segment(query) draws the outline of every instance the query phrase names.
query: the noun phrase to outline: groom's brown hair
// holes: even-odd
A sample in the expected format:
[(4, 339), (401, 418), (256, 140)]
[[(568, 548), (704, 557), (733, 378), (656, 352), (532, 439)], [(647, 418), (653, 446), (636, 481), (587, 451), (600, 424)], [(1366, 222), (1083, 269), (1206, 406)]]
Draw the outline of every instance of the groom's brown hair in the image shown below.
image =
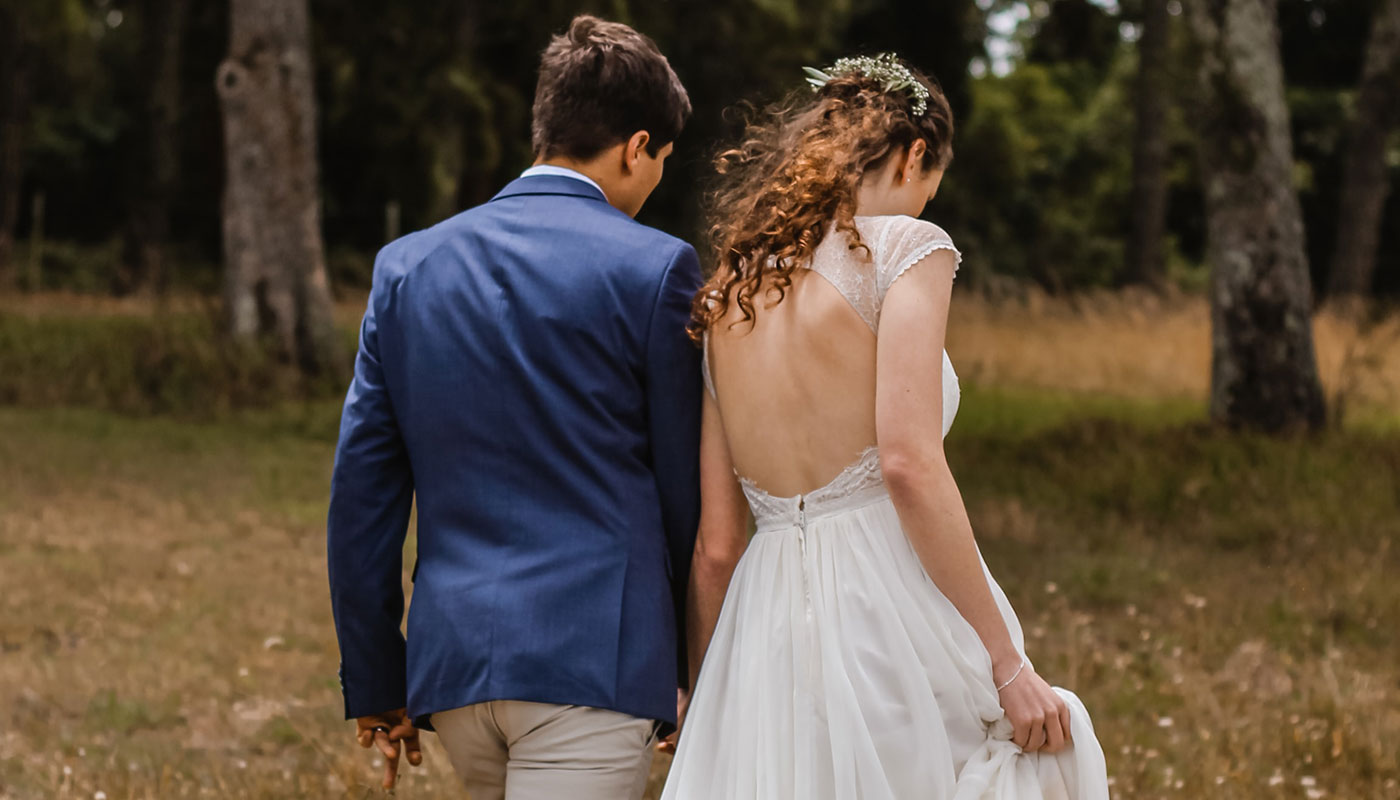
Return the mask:
[(647, 149), (653, 156), (679, 136), (692, 110), (686, 90), (652, 40), (628, 26), (582, 14), (574, 19), (566, 33), (553, 37), (542, 56), (533, 109), (532, 138), (536, 158), (561, 156), (585, 160), (645, 129), (650, 137)]

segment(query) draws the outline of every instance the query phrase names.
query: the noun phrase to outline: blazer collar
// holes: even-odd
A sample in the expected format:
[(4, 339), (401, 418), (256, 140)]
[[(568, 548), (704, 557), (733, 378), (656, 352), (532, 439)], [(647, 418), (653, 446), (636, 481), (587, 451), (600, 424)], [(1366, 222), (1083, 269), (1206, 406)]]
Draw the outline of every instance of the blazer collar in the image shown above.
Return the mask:
[(595, 200), (606, 203), (606, 199), (602, 192), (585, 182), (573, 178), (553, 175), (537, 175), (517, 178), (510, 183), (494, 197), (493, 201), (508, 197), (526, 195), (566, 195)]

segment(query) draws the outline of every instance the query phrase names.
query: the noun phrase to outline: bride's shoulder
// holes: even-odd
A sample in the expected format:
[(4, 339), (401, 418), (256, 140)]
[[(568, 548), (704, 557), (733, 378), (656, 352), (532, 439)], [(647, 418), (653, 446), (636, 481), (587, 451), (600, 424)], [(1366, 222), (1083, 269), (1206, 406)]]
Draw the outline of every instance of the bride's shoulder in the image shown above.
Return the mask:
[(876, 260), (879, 265), (882, 288), (887, 288), (902, 274), (934, 253), (943, 250), (950, 251), (953, 256), (953, 267), (955, 272), (961, 261), (961, 254), (948, 233), (939, 225), (922, 219), (901, 215), (866, 218), (871, 220), (873, 238), (876, 243)]
[(866, 242), (881, 250), (897, 251), (904, 247), (917, 247), (924, 244), (935, 243), (952, 247), (953, 241), (949, 233), (942, 227), (926, 220), (905, 215), (857, 216), (856, 223), (863, 237), (874, 241)]
[(932, 222), (919, 218), (902, 215), (896, 215), (888, 218), (891, 231), (898, 234), (903, 239), (928, 241), (939, 240), (945, 240), (951, 244), (951, 237), (944, 228)]

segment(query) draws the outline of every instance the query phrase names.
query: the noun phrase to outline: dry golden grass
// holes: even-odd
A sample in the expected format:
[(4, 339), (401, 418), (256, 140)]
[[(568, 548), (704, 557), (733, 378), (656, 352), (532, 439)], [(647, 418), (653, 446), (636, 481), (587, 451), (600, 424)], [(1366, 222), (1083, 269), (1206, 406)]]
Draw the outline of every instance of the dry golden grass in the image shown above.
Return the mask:
[[(964, 379), (965, 398), (948, 450), (988, 560), (1021, 615), (1038, 669), (1085, 699), (1107, 753), (1116, 798), (1165, 798), (1395, 800), (1400, 792), (1400, 593), (1392, 579), (1400, 567), (1400, 434), (1365, 429), (1283, 441), (1223, 435), (1198, 424), (1206, 385), (1206, 311), (1200, 300), (1181, 297), (1161, 304), (1109, 297), (1000, 306), (959, 294), (948, 346)], [(197, 424), (81, 411), (0, 409), (0, 799), (376, 797), (374, 756), (353, 746), (341, 709), (324, 564), (324, 511), (338, 408), (328, 403)], [(446, 757), (429, 734), (425, 766), (406, 770), (400, 798), (459, 798)], [(1357, 327), (1324, 319), (1316, 325), (1324, 374), (1338, 369)], [(1396, 375), (1397, 348), (1384, 330), (1361, 337), (1383, 366), (1356, 372)], [(1388, 398), (1385, 380), (1367, 378), (1363, 395), (1375, 408)], [(648, 797), (654, 797), (667, 763), (658, 758)]]
[[(1018, 301), (990, 301), (971, 292), (955, 295), (948, 330), (948, 348), (961, 376), (984, 385), (1044, 388), (1138, 398), (1186, 398), (1205, 402), (1210, 389), (1210, 311), (1204, 297), (1175, 294), (1162, 296), (1133, 292), (1099, 292), (1057, 299), (1031, 289)], [(1341, 398), (1352, 408), (1395, 411), (1400, 408), (1400, 313), (1371, 325), (1326, 309), (1313, 320), (1319, 370), (1329, 401)]]

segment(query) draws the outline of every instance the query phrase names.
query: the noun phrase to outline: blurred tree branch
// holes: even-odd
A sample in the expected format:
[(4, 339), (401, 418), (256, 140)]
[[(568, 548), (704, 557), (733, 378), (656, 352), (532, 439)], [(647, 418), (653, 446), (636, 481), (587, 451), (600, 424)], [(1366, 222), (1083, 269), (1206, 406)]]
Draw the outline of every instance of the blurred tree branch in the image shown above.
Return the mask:
[(12, 260), (21, 199), (20, 194), (30, 89), (31, 45), (27, 38), (26, 21), (17, 13), (18, 7), (0, 6), (0, 292), (14, 287), (15, 273)]
[(181, 113), (181, 57), (190, 0), (141, 0), (138, 8), (144, 33), (141, 50), (139, 75), (145, 87), (143, 115), (137, 126), (144, 140), (144, 157), (139, 160), (138, 190), (131, 204), (131, 217), (128, 227), (136, 273), (129, 280), (129, 288), (137, 291), (163, 293), (168, 284), (170, 267), (170, 209), (178, 186), (179, 157), (178, 138)]
[(1370, 296), (1375, 273), (1385, 202), (1390, 189), (1390, 172), (1387, 162), (1387, 145), (1400, 120), (1400, 0), (1381, 0), (1377, 6), (1365, 51), (1362, 73), (1349, 129), (1338, 217), (1338, 232), (1330, 264), (1328, 296), (1340, 301), (1353, 300)]
[(1170, 52), (1169, 41), (1170, 20), (1166, 0), (1144, 0), (1143, 16), (1138, 44), (1138, 65), (1133, 153), (1132, 226), (1127, 249), (1125, 282), (1163, 288), (1166, 281), (1166, 251), (1167, 193), (1166, 170), (1168, 154), (1166, 124)]

